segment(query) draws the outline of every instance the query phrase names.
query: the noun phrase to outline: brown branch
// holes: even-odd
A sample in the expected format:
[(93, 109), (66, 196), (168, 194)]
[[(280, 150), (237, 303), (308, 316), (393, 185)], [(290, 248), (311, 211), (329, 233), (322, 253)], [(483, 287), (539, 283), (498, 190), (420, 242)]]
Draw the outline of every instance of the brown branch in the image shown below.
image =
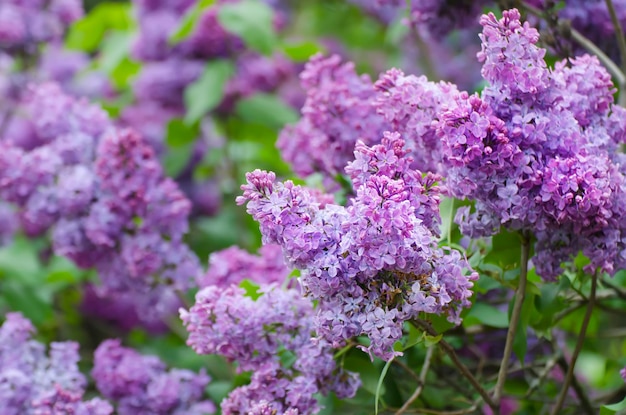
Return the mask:
[(434, 347), (430, 346), (427, 350), (427, 352), (419, 377), (418, 382), (418, 386), (414, 392), (398, 411), (396, 411), (395, 415), (400, 415), (405, 412), (409, 407), (420, 395), (423, 390), (427, 374), (429, 369), (433, 354)]
[(575, 376), (574, 371), (577, 359), (583, 346), (587, 329), (595, 303), (595, 297), (597, 285), (598, 272), (596, 272), (592, 275), (591, 290), (586, 313), (584, 317), (578, 338), (565, 379), (565, 380), (558, 398), (557, 402), (552, 411), (552, 415), (558, 415), (566, 398), (570, 383), (572, 382)]
[(512, 352), (514, 340), (521, 314), (527, 284), (528, 264), (530, 249), (530, 239), (528, 234), (522, 234), (522, 241), (520, 265), (520, 277), (519, 284), (515, 293), (515, 299), (508, 329), (504, 351), (496, 384), (494, 391), (493, 400), (496, 405), (499, 405), (507, 375), (509, 362)]

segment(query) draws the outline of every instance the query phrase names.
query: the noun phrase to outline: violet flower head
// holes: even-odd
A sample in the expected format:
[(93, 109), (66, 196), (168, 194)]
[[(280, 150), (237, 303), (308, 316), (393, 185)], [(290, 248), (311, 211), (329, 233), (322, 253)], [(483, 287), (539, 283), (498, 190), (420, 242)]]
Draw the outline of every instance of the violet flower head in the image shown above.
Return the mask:
[(332, 179), (341, 172), (353, 156), (354, 146), (358, 140), (371, 144), (378, 141), (383, 131), (389, 128), (383, 117), (377, 114), (374, 105), (376, 94), (371, 81), (367, 75), (357, 76), (352, 63), (342, 63), (338, 55), (326, 58), (316, 54), (307, 64), (300, 76), (302, 86), (307, 92), (307, 98), (302, 111), (302, 119), (294, 125), (287, 126), (280, 134), (277, 144), (284, 159), (290, 163), (297, 175), (306, 176), (319, 171), (328, 179)]
[(367, 352), (388, 360), (394, 356), (393, 345), (402, 335), (402, 324), (422, 312), (447, 315), (450, 320), (458, 323), (460, 310), (468, 305), (475, 273), (467, 274), (468, 264), (455, 250), (448, 253), (438, 248), (439, 202), (438, 177), (411, 169), (412, 160), (397, 133), (385, 133), (381, 143), (370, 147), (361, 142), (357, 143), (354, 161), (345, 168), (353, 183), (355, 195), (347, 208), (329, 203), (321, 203), (317, 195), (288, 181), (284, 183), (276, 182), (274, 173), (256, 171), (247, 175), (248, 184), (242, 186), (244, 193), (237, 203), (247, 203), (248, 212), (259, 222), (265, 243), (275, 243), (280, 245), (289, 264), (302, 270), (301, 282), (306, 294), (319, 302), (315, 323), (316, 334), (335, 347), (341, 347), (349, 338), (365, 334), (372, 340)]
[(203, 399), (204, 390), (211, 378), (202, 372), (197, 374), (187, 370), (177, 369), (167, 370), (166, 366), (155, 356), (144, 356), (131, 349), (122, 347), (119, 340), (106, 340), (96, 349), (94, 357), (94, 366), (92, 373), (97, 388), (103, 396), (116, 403), (116, 413), (120, 415), (143, 414), (166, 415), (203, 415), (215, 412), (215, 406), (211, 401)]
[(538, 32), (526, 23), (521, 24), (518, 10), (503, 11), (503, 18), (498, 21), (492, 13), (483, 17), (483, 48), (478, 58), (483, 62), (483, 75), (489, 83), (481, 96), (462, 93), (457, 96), (457, 106), (444, 111), (438, 120), (437, 130), (442, 142), (444, 167), (447, 173), (447, 189), (454, 197), (475, 199), (475, 211), (464, 208), (458, 214), (462, 232), (472, 236), (494, 234), (502, 225), (511, 230), (522, 230), (532, 232), (537, 239), (534, 262), (540, 275), (546, 278), (554, 278), (562, 272), (560, 266), (581, 251), (592, 261), (586, 268), (591, 273), (597, 268), (610, 273), (624, 266), (626, 247), (622, 241), (626, 183), (623, 167), (623, 158), (616, 150), (624, 141), (626, 126), (620, 119), (624, 110), (613, 105), (614, 88), (609, 75), (596, 58), (584, 56), (557, 63), (554, 69), (548, 68), (544, 60), (545, 50), (537, 48)]
[(412, 167), (421, 171), (440, 172), (441, 152), (441, 144), (433, 122), (441, 111), (454, 108), (456, 104), (454, 98), (459, 92), (453, 84), (442, 82), (436, 83), (428, 81), (425, 76), (406, 75), (397, 69), (391, 69), (381, 76), (375, 84), (375, 88), (379, 93), (375, 105), (379, 114), (381, 114), (389, 124), (389, 129), (402, 135), (414, 161)]
[(274, 285), (262, 285), (261, 290), (262, 295), (256, 300), (246, 297), (243, 289), (233, 286), (228, 287), (210, 286), (203, 289), (196, 295), (196, 303), (189, 311), (181, 310), (181, 317), (190, 334), (188, 343), (198, 354), (219, 354), (232, 361), (237, 361), (241, 371), (253, 371), (250, 384), (235, 389), (221, 404), (222, 414), (262, 413), (289, 414), (315, 414), (320, 409), (314, 395), (318, 393), (327, 394), (332, 390), (341, 398), (353, 396), (359, 384), (355, 375), (335, 366), (333, 350), (327, 342), (313, 339), (313, 305), (309, 300), (302, 297), (297, 289), (281, 290)]
[(3, 413), (10, 415), (41, 415), (61, 413), (62, 410), (74, 410), (76, 414), (95, 415), (109, 415), (113, 411), (109, 404), (99, 399), (81, 402), (87, 381), (78, 368), (78, 344), (73, 342), (56, 342), (51, 344), (48, 354), (44, 345), (32, 339), (35, 330), (31, 323), (19, 313), (8, 313), (0, 331), (0, 400), (3, 405)]

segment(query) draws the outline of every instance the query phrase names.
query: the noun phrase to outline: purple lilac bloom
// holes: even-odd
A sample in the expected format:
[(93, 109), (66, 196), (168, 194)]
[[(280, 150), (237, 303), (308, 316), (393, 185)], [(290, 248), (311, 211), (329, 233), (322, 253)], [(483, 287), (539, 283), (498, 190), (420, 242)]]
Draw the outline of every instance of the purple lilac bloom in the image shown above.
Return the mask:
[(215, 406), (211, 401), (204, 399), (204, 391), (211, 378), (203, 372), (197, 374), (188, 370), (178, 369), (167, 370), (166, 366), (155, 356), (144, 356), (131, 349), (122, 347), (119, 340), (105, 340), (96, 350), (94, 356), (94, 367), (91, 373), (97, 388), (102, 395), (116, 404), (116, 414), (121, 415), (203, 415), (215, 412)]
[(230, 287), (210, 286), (203, 289), (196, 295), (196, 303), (189, 311), (181, 310), (181, 317), (190, 334), (187, 344), (200, 354), (219, 354), (231, 361), (238, 361), (240, 371), (252, 371), (251, 382), (234, 390), (221, 404), (222, 414), (227, 415), (252, 414), (313, 414), (321, 410), (314, 395), (333, 392), (340, 398), (353, 397), (360, 382), (355, 374), (345, 371), (334, 364), (332, 346), (323, 340), (312, 339), (314, 327), (312, 302), (300, 296), (299, 289), (280, 290), (274, 285), (262, 285), (262, 294), (256, 301), (246, 296), (243, 289), (231, 285)]
[(155, 319), (174, 312), (179, 305), (175, 290), (187, 291), (201, 270), (198, 260), (181, 238), (188, 229), (187, 218), (192, 206), (173, 180), (165, 177), (155, 153), (145, 140), (132, 131), (115, 129), (101, 108), (63, 94), (57, 85), (45, 84), (32, 90), (20, 111), (21, 117), (30, 124), (32, 134), (28, 140), (13, 140), (10, 134), (0, 145), (0, 195), (4, 200), (16, 204), (23, 228), (30, 235), (39, 235), (51, 229), (54, 252), (72, 260), (82, 268), (97, 268), (101, 282), (99, 295), (134, 295), (137, 314), (153, 325)]
[(247, 203), (247, 211), (259, 222), (264, 243), (275, 243), (280, 245), (289, 264), (303, 271), (301, 281), (306, 295), (319, 302), (315, 323), (316, 333), (335, 347), (341, 347), (349, 338), (366, 334), (372, 342), (367, 352), (387, 360), (398, 354), (393, 349), (394, 343), (402, 337), (402, 324), (420, 314), (447, 314), (449, 321), (458, 322), (461, 309), (469, 305), (472, 283), (478, 274), (466, 275), (467, 261), (456, 251), (444, 251), (437, 247), (439, 219), (439, 190), (435, 183), (438, 177), (430, 173), (425, 175), (411, 168), (412, 160), (404, 146), (404, 142), (397, 133), (385, 133), (381, 144), (370, 147), (361, 142), (357, 143), (354, 160), (346, 168), (354, 187), (354, 196), (347, 207), (321, 202), (319, 196), (289, 181), (277, 182), (274, 174), (258, 170), (247, 174), (248, 184), (241, 186), (245, 194), (237, 199), (239, 204)]
[(198, 286), (202, 287), (211, 286), (217, 286), (225, 288), (231, 285), (237, 285), (246, 278), (258, 284), (282, 283), (288, 278), (290, 271), (284, 261), (281, 247), (273, 244), (263, 245), (259, 250), (259, 255), (253, 255), (235, 246), (211, 254), (209, 258), (209, 266), (205, 275), (199, 279)]
[(87, 381), (78, 368), (78, 344), (74, 342), (52, 342), (48, 354), (45, 346), (32, 338), (35, 330), (31, 323), (19, 313), (8, 313), (0, 331), (0, 399), (4, 415), (40, 415), (74, 413), (78, 415), (111, 415), (114, 409), (106, 402), (97, 398), (83, 403), (82, 398)]
[(390, 126), (390, 130), (401, 134), (414, 159), (413, 168), (423, 171), (441, 172), (441, 141), (437, 134), (433, 121), (443, 109), (453, 109), (456, 105), (454, 98), (459, 93), (455, 85), (444, 82), (434, 83), (427, 80), (425, 76), (406, 75), (397, 69), (391, 69), (381, 76), (375, 84), (375, 88), (380, 92), (375, 103), (378, 113), (383, 116)]
[(388, 125), (378, 113), (373, 105), (377, 94), (368, 75), (356, 75), (353, 63), (342, 63), (338, 55), (327, 58), (316, 54), (307, 64), (300, 76), (302, 86), (307, 92), (307, 98), (302, 111), (302, 118), (297, 124), (288, 126), (281, 132), (277, 144), (285, 160), (289, 162), (296, 173), (301, 176), (307, 176), (315, 172), (320, 172), (328, 179), (332, 180), (336, 175), (341, 173), (349, 161), (353, 159), (354, 146), (358, 140), (371, 144), (379, 141), (383, 131), (388, 129)]
[(0, 49), (10, 51), (24, 51), (28, 53), (35, 53), (38, 44), (48, 42), (55, 42), (60, 40), (68, 26), (83, 15), (82, 1), (78, 0), (56, 0), (46, 1), (36, 0), (32, 1), (8, 0), (0, 3)]
[(482, 75), (488, 83), (481, 95), (462, 93), (458, 96), (458, 106), (443, 113), (437, 128), (443, 143), (443, 161), (447, 174), (447, 187), (452, 196), (476, 200), (474, 213), (467, 208), (459, 210), (458, 220), (464, 233), (474, 236), (494, 234), (502, 225), (512, 230), (528, 230), (537, 237), (535, 264), (538, 273), (546, 278), (554, 278), (561, 273), (560, 265), (581, 251), (592, 261), (586, 269), (591, 272), (597, 268), (610, 273), (626, 265), (623, 218), (625, 213), (626, 185), (623, 169), (623, 158), (616, 150), (626, 135), (622, 109), (613, 105), (613, 87), (610, 77), (595, 57), (584, 56), (556, 64), (554, 69), (548, 68), (544, 60), (545, 50), (537, 47), (539, 33), (527, 23), (521, 24), (518, 10), (504, 11), (501, 21), (492, 14), (483, 16), (482, 52), (477, 56), (483, 64)]

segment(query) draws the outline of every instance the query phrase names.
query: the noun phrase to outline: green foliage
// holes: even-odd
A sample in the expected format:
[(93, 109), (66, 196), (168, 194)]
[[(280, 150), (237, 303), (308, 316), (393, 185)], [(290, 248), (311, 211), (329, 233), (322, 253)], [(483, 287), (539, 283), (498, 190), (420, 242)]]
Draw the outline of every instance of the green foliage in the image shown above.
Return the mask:
[(236, 3), (226, 4), (220, 7), (218, 13), (218, 18), (221, 25), (228, 31), (238, 36), (243, 39), (247, 46), (256, 51), (269, 56), (273, 51), (277, 43), (277, 37), (273, 27), (273, 22), (274, 14), (272, 8), (263, 2), (251, 0), (244, 0)]
[(190, 125), (197, 122), (210, 111), (214, 109), (221, 101), (224, 95), (224, 90), (226, 83), (234, 72), (234, 68), (233, 63), (228, 60), (214, 60), (207, 63), (205, 69), (200, 77), (186, 88), (184, 95), (187, 111), (184, 119), (186, 124)]
[(105, 2), (99, 4), (88, 14), (82, 19), (72, 25), (66, 39), (66, 46), (71, 49), (79, 50), (87, 52), (94, 52), (99, 50), (107, 32), (113, 30), (128, 31), (134, 27), (135, 23), (132, 17), (130, 4), (126, 3), (114, 3)]
[(169, 39), (171, 45), (175, 45), (180, 43), (190, 36), (193, 32), (199, 19), (205, 10), (212, 6), (215, 2), (215, 0), (199, 0), (196, 4), (187, 11), (183, 17), (179, 26), (172, 34)]
[(257, 93), (249, 97), (239, 100), (236, 105), (235, 112), (246, 122), (262, 125), (273, 129), (278, 130), (287, 124), (296, 122), (300, 117), (293, 108), (284, 103), (281, 99), (274, 95), (263, 93)]

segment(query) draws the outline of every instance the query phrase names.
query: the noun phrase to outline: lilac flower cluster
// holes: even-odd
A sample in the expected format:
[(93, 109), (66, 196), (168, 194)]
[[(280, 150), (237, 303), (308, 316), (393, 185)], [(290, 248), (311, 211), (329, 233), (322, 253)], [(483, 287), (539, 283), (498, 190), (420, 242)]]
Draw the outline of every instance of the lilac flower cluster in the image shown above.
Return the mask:
[(376, 94), (369, 76), (356, 74), (352, 63), (341, 63), (340, 57), (335, 55), (327, 59), (318, 54), (309, 61), (300, 76), (302, 86), (307, 92), (307, 98), (302, 111), (303, 118), (296, 124), (285, 128), (280, 134), (277, 145), (286, 161), (290, 162), (295, 172), (302, 177), (320, 171), (330, 180), (342, 172), (348, 161), (352, 160), (355, 143), (360, 140), (370, 145), (378, 141), (386, 126), (382, 117), (378, 116), (372, 104)]
[(163, 415), (204, 415), (215, 412), (215, 406), (211, 401), (203, 399), (204, 391), (210, 380), (209, 376), (202, 372), (197, 374), (188, 370), (178, 369), (167, 370), (166, 366), (155, 356), (144, 356), (131, 349), (122, 347), (119, 340), (106, 340), (96, 349), (94, 357), (94, 367), (91, 373), (95, 381), (97, 388), (104, 397), (116, 403), (116, 410), (118, 415), (134, 415), (138, 414)]
[(0, 3), (0, 50), (13, 51), (20, 50), (29, 53), (35, 52), (38, 44), (57, 41), (61, 39), (68, 26), (83, 15), (83, 9), (81, 0), (30, 0), (26, 1), (18, 0), (7, 0)]
[(435, 128), (432, 122), (441, 111), (452, 109), (456, 106), (455, 98), (459, 93), (455, 85), (444, 82), (434, 83), (427, 80), (425, 76), (405, 75), (397, 69), (391, 69), (381, 76), (374, 86), (380, 92), (374, 105), (378, 113), (382, 115), (389, 124), (389, 129), (402, 135), (414, 160), (413, 167), (423, 171), (441, 172), (441, 144)]
[(454, 85), (443, 82), (436, 83), (428, 81), (426, 77), (406, 76), (399, 70), (393, 69), (381, 75), (380, 79), (373, 85), (367, 75), (359, 76), (354, 72), (354, 65), (350, 63), (342, 64), (338, 55), (327, 58), (318, 55), (312, 58), (301, 75), (302, 86), (307, 90), (307, 100), (302, 110), (302, 119), (294, 125), (288, 126), (282, 131), (277, 144), (282, 153), (283, 158), (290, 162), (295, 172), (303, 177), (319, 171), (325, 176), (328, 187), (332, 188), (332, 179), (340, 173), (353, 158), (355, 145), (358, 140), (370, 145), (380, 142), (383, 131), (396, 131), (403, 135), (414, 161), (413, 167), (425, 171), (438, 171), (441, 154), (439, 140), (431, 123), (435, 115), (444, 109), (456, 105), (454, 97), (459, 93)]
[(381, 143), (368, 148), (362, 141), (357, 143), (354, 161), (345, 168), (353, 183), (355, 195), (346, 207), (331, 204), (314, 193), (291, 182), (276, 182), (274, 174), (258, 170), (247, 175), (248, 183), (242, 187), (244, 195), (238, 198), (238, 204), (247, 203), (248, 212), (259, 222), (264, 242), (280, 244), (290, 265), (302, 270), (301, 281), (306, 294), (318, 302), (315, 329), (320, 338), (339, 348), (351, 337), (367, 335), (371, 342), (367, 352), (387, 360), (396, 355), (392, 345), (401, 338), (403, 322), (417, 317), (423, 312), (427, 314), (446, 314), (451, 321), (458, 322), (460, 310), (468, 305), (475, 272), (466, 277), (467, 262), (457, 251), (445, 252), (437, 246), (439, 218), (439, 192), (435, 182), (438, 177), (411, 168), (412, 159), (404, 148), (404, 142), (397, 133), (385, 133)]
[(181, 317), (190, 334), (188, 343), (198, 354), (219, 354), (231, 361), (238, 361), (240, 371), (252, 371), (250, 383), (235, 389), (221, 404), (222, 414), (227, 415), (260, 414), (313, 414), (320, 410), (315, 394), (327, 394), (332, 391), (340, 398), (353, 397), (359, 385), (356, 375), (337, 367), (333, 359), (333, 349), (326, 341), (312, 339), (313, 329), (313, 305), (295, 289), (282, 290), (273, 285), (262, 285), (262, 294), (256, 301), (246, 296), (244, 290), (233, 285), (226, 288), (214, 285), (203, 289), (196, 295), (196, 303), (189, 311), (181, 310)]
[(147, 320), (160, 318), (179, 307), (174, 289), (186, 290), (200, 271), (199, 261), (181, 239), (187, 231), (187, 217), (191, 205), (172, 180), (164, 177), (161, 167), (151, 147), (138, 135), (128, 130), (115, 130), (102, 109), (65, 95), (53, 83), (34, 88), (20, 111), (30, 134), (8, 135), (0, 145), (0, 197), (18, 205), (22, 226), (28, 235), (37, 235), (51, 229), (55, 252), (72, 260), (80, 267), (96, 267), (101, 280), (100, 295), (132, 296), (139, 315)]
[(77, 363), (79, 361), (78, 344), (73, 342), (52, 342), (48, 355), (44, 345), (32, 339), (35, 327), (19, 313), (8, 313), (5, 322), (0, 329), (0, 399), (4, 415), (41, 415), (64, 414), (89, 415), (109, 415), (114, 412), (110, 404), (98, 398), (87, 401), (82, 400), (87, 380), (79, 371)]
[(237, 285), (245, 279), (250, 279), (259, 284), (268, 284), (275, 283), (280, 284), (286, 280), (290, 272), (284, 261), (281, 246), (269, 244), (262, 246), (259, 250), (259, 255), (254, 255), (247, 252), (238, 247), (234, 246), (224, 250), (212, 253), (209, 258), (209, 266), (206, 273), (198, 282), (198, 287), (215, 286), (225, 288), (231, 285)]
[(537, 238), (535, 264), (538, 274), (550, 279), (560, 274), (560, 264), (581, 250), (592, 260), (587, 270), (598, 268), (610, 273), (626, 265), (626, 259), (622, 225), (626, 200), (626, 184), (622, 167), (624, 158), (615, 151), (626, 136), (625, 110), (612, 104), (614, 89), (609, 75), (595, 57), (585, 56), (558, 63), (551, 71), (544, 61), (545, 50), (537, 48), (538, 32), (527, 24), (521, 24), (519, 11), (505, 11), (500, 21), (492, 13), (483, 17), (482, 50), (478, 57), (483, 64), (482, 75), (489, 84), (480, 95), (460, 94), (457, 101), (458, 106), (442, 114), (437, 129), (443, 143), (443, 161), (447, 174), (447, 188), (454, 197), (476, 199), (475, 212), (470, 213), (468, 208), (461, 209), (458, 216), (463, 232), (473, 236), (493, 234), (503, 225), (509, 229), (531, 231)]

